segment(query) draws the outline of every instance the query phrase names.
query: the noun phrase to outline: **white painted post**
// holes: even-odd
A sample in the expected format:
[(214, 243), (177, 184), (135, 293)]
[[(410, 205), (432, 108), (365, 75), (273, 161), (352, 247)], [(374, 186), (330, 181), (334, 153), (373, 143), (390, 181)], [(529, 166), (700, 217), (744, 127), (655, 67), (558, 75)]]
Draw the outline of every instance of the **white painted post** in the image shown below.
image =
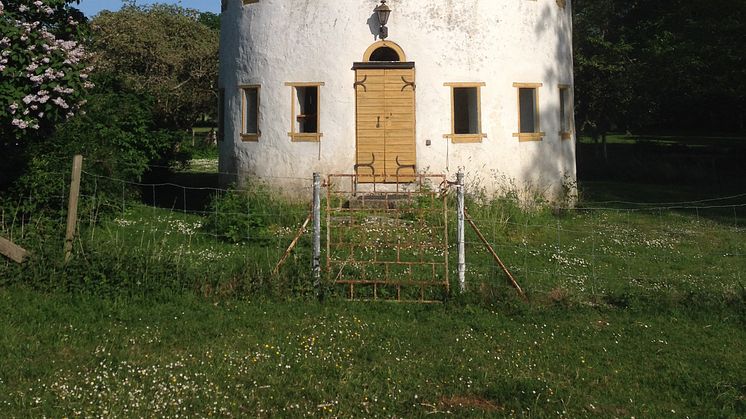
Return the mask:
[(461, 293), (466, 292), (465, 269), (466, 271), (465, 248), (465, 206), (464, 199), (465, 195), (464, 184), (464, 174), (460, 169), (457, 175), (457, 229), (458, 251), (458, 272), (459, 284)]
[(320, 200), (321, 178), (320, 173), (314, 173), (313, 176), (313, 259), (312, 266), (314, 282), (314, 285), (318, 294), (319, 298), (323, 298), (321, 283), (320, 256), (321, 254), (321, 205)]

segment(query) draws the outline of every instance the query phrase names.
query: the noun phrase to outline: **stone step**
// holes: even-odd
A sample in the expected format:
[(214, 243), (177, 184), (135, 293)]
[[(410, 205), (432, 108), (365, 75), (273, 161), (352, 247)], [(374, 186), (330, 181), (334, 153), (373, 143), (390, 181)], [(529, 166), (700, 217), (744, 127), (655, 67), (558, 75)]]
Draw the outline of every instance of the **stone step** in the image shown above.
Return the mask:
[(380, 194), (366, 194), (353, 197), (346, 203), (345, 207), (352, 209), (397, 209), (401, 203), (412, 203), (412, 196), (408, 194), (384, 193)]

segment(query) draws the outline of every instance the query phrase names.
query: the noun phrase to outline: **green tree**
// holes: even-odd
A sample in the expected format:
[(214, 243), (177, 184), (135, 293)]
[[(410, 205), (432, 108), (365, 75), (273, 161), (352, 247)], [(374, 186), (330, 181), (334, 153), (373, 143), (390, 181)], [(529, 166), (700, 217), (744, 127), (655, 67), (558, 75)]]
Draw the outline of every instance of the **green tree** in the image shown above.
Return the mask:
[(687, 0), (671, 0), (664, 2), (639, 2), (633, 17), (640, 64), (637, 90), (641, 100), (655, 104), (653, 125), (667, 130), (725, 132), (744, 132), (746, 73), (744, 54), (746, 47), (746, 1), (714, 0), (706, 2)]
[(85, 19), (79, 11), (71, 7), (78, 0), (0, 0), (0, 192), (19, 176), (28, 160), (27, 151), (30, 145), (47, 137), (57, 126), (75, 115), (84, 103), (88, 90), (94, 86), (89, 80), (90, 64), (88, 55), (82, 44), (86, 31)]
[(746, 65), (745, 61), (746, 35), (746, 2), (727, 0), (698, 1), (690, 0), (651, 1), (645, 0), (574, 0), (574, 33), (576, 88), (578, 126), (594, 138), (601, 138), (611, 129), (728, 132), (744, 132), (746, 108)]
[(626, 128), (629, 121), (631, 105), (635, 97), (633, 81), (637, 67), (634, 46), (628, 38), (627, 30), (630, 12), (634, 9), (634, 3), (615, 0), (575, 0), (574, 5), (574, 37), (576, 92), (576, 117), (581, 131), (590, 136), (597, 142), (602, 140), (604, 157), (608, 158), (606, 146), (606, 133), (615, 128)]
[(213, 30), (217, 32), (220, 32), (221, 22), (220, 15), (214, 13), (208, 12), (204, 12), (199, 15), (199, 22)]
[(0, 137), (6, 148), (11, 143), (24, 142), (48, 132), (57, 124), (73, 116), (84, 102), (86, 90), (94, 86), (88, 80), (90, 70), (86, 52), (80, 41), (84, 32), (84, 17), (75, 9), (68, 5), (74, 0), (14, 0), (6, 3), (0, 2)]
[(70, 169), (72, 155), (81, 154), (85, 157), (84, 167), (87, 175), (83, 177), (82, 190), (95, 195), (100, 203), (112, 202), (118, 208), (123, 198), (123, 192), (128, 196), (136, 196), (138, 188), (106, 179), (113, 178), (135, 182), (140, 180), (147, 171), (151, 162), (161, 159), (172, 151), (171, 145), (183, 139), (185, 133), (160, 129), (154, 123), (152, 112), (152, 98), (131, 93), (104, 91), (98, 88), (90, 94), (85, 113), (77, 115), (58, 127), (50, 137), (30, 145), (26, 170), (13, 186), (9, 195), (22, 198), (23, 210), (37, 213), (62, 210), (63, 202), (59, 198), (65, 186), (64, 179)]
[(200, 22), (202, 16), (196, 11), (176, 6), (159, 4), (151, 6), (140, 6), (128, 4), (117, 12), (103, 12), (92, 20), (92, 49), (95, 54), (95, 63), (100, 70), (121, 81), (126, 90), (140, 94), (145, 94), (153, 97), (156, 120), (161, 128), (189, 129), (201, 115), (214, 112), (218, 67), (218, 31)]

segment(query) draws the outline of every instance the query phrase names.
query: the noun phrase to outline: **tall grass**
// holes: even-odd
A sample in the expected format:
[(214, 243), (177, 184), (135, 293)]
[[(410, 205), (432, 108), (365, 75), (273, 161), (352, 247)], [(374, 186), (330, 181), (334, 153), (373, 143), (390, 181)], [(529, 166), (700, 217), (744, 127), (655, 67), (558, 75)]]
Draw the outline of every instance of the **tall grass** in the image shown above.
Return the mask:
[[(205, 211), (184, 212), (127, 202), (108, 202), (88, 196), (83, 201), (73, 258), (68, 264), (62, 261), (64, 218), (37, 217), (33, 214), (4, 216), (1, 234), (12, 235), (33, 253), (32, 259), (22, 267), (6, 261), (0, 262), (0, 285), (23, 283), (45, 291), (55, 290), (106, 296), (141, 296), (185, 293), (236, 298), (309, 298), (314, 295), (310, 270), (310, 234), (306, 232), (278, 275), (272, 272), (309, 212), (306, 204), (284, 201), (257, 184), (245, 190), (221, 192)], [(623, 307), (668, 304), (688, 305), (711, 301), (734, 301), (746, 280), (746, 243), (743, 239), (743, 221), (736, 209), (661, 208), (646, 206), (635, 208), (597, 208), (605, 203), (582, 202), (577, 209), (557, 209), (549, 204), (520, 205), (514, 195), (491, 199), (475, 198), (467, 201), (468, 212), (533, 301), (563, 304), (596, 304)], [(513, 296), (503, 273), (473, 231), (467, 225), (467, 284), (472, 300), (489, 304), (505, 302)], [(395, 234), (412, 235), (418, 228), (392, 233), (390, 224), (373, 217), (382, 225), (367, 231), (366, 243)], [(456, 279), (456, 251), (450, 241), (450, 280)], [(356, 249), (356, 257), (365, 258), (365, 248)], [(451, 222), (455, 219), (453, 202), (449, 202)], [(407, 219), (400, 225), (406, 230), (409, 223), (421, 221)], [(382, 249), (368, 249), (371, 255), (382, 254)], [(440, 216), (437, 207), (425, 215)], [(455, 225), (451, 223), (449, 237), (455, 237)], [(727, 217), (727, 210), (735, 211), (735, 218)], [(440, 218), (426, 221), (442, 225)], [(327, 280), (334, 281), (334, 273), (328, 273)], [(332, 235), (347, 233), (335, 230)]]

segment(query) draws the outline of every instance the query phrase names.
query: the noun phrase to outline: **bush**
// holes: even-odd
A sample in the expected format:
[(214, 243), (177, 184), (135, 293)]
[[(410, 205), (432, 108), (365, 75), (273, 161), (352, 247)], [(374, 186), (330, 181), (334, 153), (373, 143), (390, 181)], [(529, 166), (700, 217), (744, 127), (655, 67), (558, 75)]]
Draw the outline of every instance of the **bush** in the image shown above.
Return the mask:
[(220, 193), (214, 196), (209, 207), (210, 213), (203, 228), (208, 232), (232, 243), (253, 242), (265, 242), (273, 237), (272, 227), (279, 225), (293, 225), (298, 223), (299, 215), (298, 207), (284, 200), (277, 200), (265, 185), (247, 185), (244, 190), (232, 189)]
[(48, 139), (32, 145), (26, 153), (28, 157), (26, 171), (6, 195), (24, 198), (9, 201), (22, 202), (20, 210), (29, 212), (46, 211), (56, 212), (63, 209), (70, 175), (72, 157), (76, 154), (84, 155), (84, 173), (81, 188), (84, 195), (95, 196), (98, 202), (94, 204), (105, 208), (107, 203), (118, 206), (123, 199), (137, 195), (137, 190), (133, 185), (111, 180), (113, 178), (136, 182), (145, 174), (151, 162), (167, 160), (174, 156), (174, 145), (183, 139), (185, 133), (162, 130), (155, 126), (152, 114), (152, 99), (132, 94), (99, 92), (91, 96), (85, 114), (76, 116), (64, 124)]

